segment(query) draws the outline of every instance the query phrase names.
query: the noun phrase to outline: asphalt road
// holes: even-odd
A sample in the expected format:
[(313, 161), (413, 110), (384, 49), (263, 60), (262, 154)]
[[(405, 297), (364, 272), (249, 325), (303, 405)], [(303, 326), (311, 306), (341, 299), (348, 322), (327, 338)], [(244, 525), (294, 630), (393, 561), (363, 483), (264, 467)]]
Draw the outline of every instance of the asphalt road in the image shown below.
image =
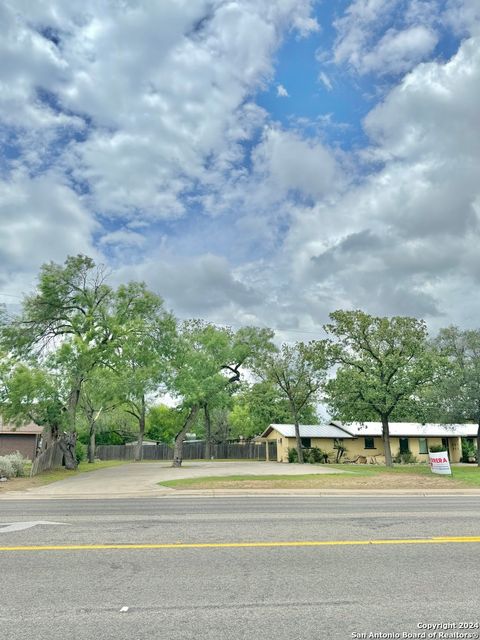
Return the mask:
[[(452, 636), (437, 634), (480, 633), (479, 629), (459, 629), (461, 623), (479, 623), (480, 589), (476, 569), (480, 562), (480, 496), (363, 498), (355, 497), (207, 498), (167, 498), (97, 501), (5, 501), (0, 504), (0, 638), (8, 640), (105, 639), (114, 640), (187, 639), (347, 639), (375, 633), (423, 633), (422, 624), (457, 624), (457, 628), (432, 631), (438, 639)], [(438, 537), (457, 537), (461, 540), (438, 541)], [(60, 524), (26, 524), (40, 521)], [(62, 549), (37, 548), (54, 545)], [(121, 548), (126, 543), (137, 548)]]

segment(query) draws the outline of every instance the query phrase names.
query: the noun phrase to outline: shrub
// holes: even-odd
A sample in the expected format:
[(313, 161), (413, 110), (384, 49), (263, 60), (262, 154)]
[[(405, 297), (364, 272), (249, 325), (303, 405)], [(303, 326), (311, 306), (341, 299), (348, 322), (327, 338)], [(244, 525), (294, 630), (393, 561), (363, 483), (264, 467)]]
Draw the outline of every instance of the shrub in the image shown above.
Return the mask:
[(86, 459), (87, 452), (87, 448), (84, 444), (77, 440), (75, 448), (75, 453), (76, 459), (78, 464), (84, 460)]
[(469, 462), (469, 458), (474, 457), (476, 458), (476, 449), (474, 445), (466, 439), (462, 439), (462, 462)]
[(433, 453), (436, 452), (442, 452), (446, 450), (445, 446), (441, 445), (433, 445), (429, 447), (429, 451)]
[(314, 447), (310, 449), (310, 456), (309, 454), (310, 460), (308, 460), (312, 463), (323, 463), (327, 462), (328, 456), (329, 455), (318, 447)]
[(298, 462), (298, 453), (296, 448), (289, 448), (288, 451), (288, 462), (290, 463), (294, 463)]
[(25, 476), (25, 465), (27, 461), (18, 451), (16, 452), (5, 456), (10, 462), (13, 468), (15, 477), (21, 477)]
[(3, 456), (5, 457), (0, 457), (0, 477), (11, 478), (15, 476), (15, 470), (11, 462), (7, 456)]
[(414, 464), (418, 462), (417, 458), (409, 451), (405, 452), (399, 453), (395, 456), (394, 461), (395, 463), (410, 464)]

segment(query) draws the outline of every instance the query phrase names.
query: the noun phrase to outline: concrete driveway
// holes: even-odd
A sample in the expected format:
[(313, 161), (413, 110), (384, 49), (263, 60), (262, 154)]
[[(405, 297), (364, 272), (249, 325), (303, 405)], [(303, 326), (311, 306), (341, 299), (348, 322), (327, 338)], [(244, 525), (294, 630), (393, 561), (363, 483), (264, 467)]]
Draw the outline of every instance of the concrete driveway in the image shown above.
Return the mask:
[(63, 498), (78, 499), (93, 498), (149, 497), (165, 495), (173, 492), (173, 489), (157, 486), (160, 481), (197, 477), (239, 475), (288, 475), (346, 473), (340, 470), (333, 469), (328, 466), (289, 464), (283, 464), (272, 462), (213, 462), (209, 461), (193, 462), (186, 461), (181, 468), (172, 468), (170, 462), (130, 463), (81, 474), (45, 486), (19, 491), (5, 493), (1, 499)]

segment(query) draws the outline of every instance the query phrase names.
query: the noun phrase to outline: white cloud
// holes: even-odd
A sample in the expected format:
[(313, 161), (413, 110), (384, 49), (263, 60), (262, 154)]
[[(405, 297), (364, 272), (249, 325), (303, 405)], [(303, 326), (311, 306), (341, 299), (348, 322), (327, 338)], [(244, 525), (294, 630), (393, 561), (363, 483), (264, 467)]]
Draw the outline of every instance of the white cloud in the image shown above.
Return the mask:
[(238, 314), (239, 318), (250, 309), (261, 306), (264, 301), (262, 294), (240, 280), (225, 258), (208, 254), (192, 257), (174, 256), (171, 252), (165, 251), (164, 255), (136, 266), (125, 267), (118, 270), (115, 276), (121, 281), (134, 278), (144, 280), (150, 286), (159, 291), (166, 301), (167, 305), (172, 305), (184, 317), (194, 316), (207, 318), (213, 321), (224, 322)]
[(366, 157), (383, 164), (331, 203), (300, 209), (284, 246), (282, 261), (292, 263), (290, 289), (303, 291), (302, 302), (298, 303), (305, 316), (312, 315), (311, 298), (323, 300), (322, 309), (359, 306), (375, 313), (404, 313), (427, 316), (435, 327), (449, 322), (449, 317), (460, 323), (472, 323), (473, 312), (480, 313), (480, 303), (469, 299), (467, 315), (463, 316), (459, 291), (465, 292), (477, 287), (480, 276), (480, 261), (478, 257), (478, 235), (480, 231), (480, 186), (478, 180), (480, 161), (480, 141), (476, 133), (480, 108), (480, 42), (473, 38), (464, 42), (455, 56), (447, 63), (433, 62), (419, 65), (405, 77), (367, 117), (365, 126), (373, 141)]
[(330, 79), (325, 72), (324, 73), (323, 71), (319, 73), (318, 80), (323, 83), (323, 84), (328, 91), (332, 91), (333, 87), (332, 83)]
[(67, 255), (85, 253), (98, 258), (98, 254), (92, 244), (91, 238), (98, 226), (83, 205), (81, 199), (66, 185), (62, 184), (58, 175), (48, 174), (33, 178), (20, 171), (15, 173), (7, 180), (0, 180), (0, 261), (2, 265), (2, 275), (0, 279), (0, 285), (3, 292), (11, 293), (28, 292), (33, 285), (33, 277), (42, 263), (49, 261), (63, 262)]
[(280, 84), (278, 85), (277, 86), (277, 97), (289, 97), (289, 94), (286, 88), (281, 84)]
[[(241, 145), (260, 123), (263, 113), (250, 100), (251, 94), (273, 76), (272, 56), (286, 30), (291, 29), (303, 36), (318, 28), (311, 16), (311, 0), (284, 0), (274, 3), (264, 0), (188, 0), (98, 3), (93, 0), (80, 4), (41, 0), (32, 8), (26, 0), (7, 4), (3, 28), (6, 34), (2, 50), (2, 70), (10, 93), (3, 94), (5, 122), (20, 127), (24, 122), (32, 129), (43, 127), (90, 126), (85, 141), (79, 140), (71, 144), (62, 158), (62, 165), (72, 171), (75, 178), (89, 186), (91, 207), (108, 215), (135, 218), (175, 218), (185, 213), (185, 195), (199, 182), (205, 185), (222, 185), (225, 173), (232, 172), (243, 153)], [(37, 87), (48, 91), (53, 98), (38, 102)], [(36, 144), (44, 150), (44, 139)]]
[(278, 198), (284, 196), (290, 191), (297, 191), (302, 196), (318, 198), (340, 188), (342, 181), (342, 173), (333, 153), (318, 140), (309, 140), (302, 138), (296, 133), (269, 127), (265, 129), (262, 141), (256, 148), (253, 154), (254, 174), (271, 186), (272, 193)]
[(372, 72), (382, 74), (392, 73), (396, 74), (404, 73), (429, 56), (437, 44), (436, 26), (439, 19), (440, 7), (436, 0), (421, 2), (417, 0), (355, 0), (347, 8), (343, 17), (334, 22), (338, 34), (334, 49), (334, 60), (337, 64), (346, 63), (355, 71), (362, 74)]
[[(283, 330), (286, 337), (316, 330), (333, 308), (359, 306), (376, 313), (417, 313), (443, 323), (442, 312), (461, 322), (480, 312), (480, 305), (471, 294), (462, 317), (462, 299), (480, 282), (478, 239), (480, 216), (478, 114), (480, 110), (480, 49), (478, 39), (465, 40), (449, 62), (431, 61), (441, 20), (464, 37), (477, 34), (479, 19), (475, 0), (448, 0), (444, 14), (438, 2), (414, 0), (355, 0), (336, 25), (335, 61), (358, 73), (405, 74), (363, 122), (370, 141), (360, 153), (334, 151), (320, 134), (305, 136), (297, 122), (275, 123), (254, 101), (255, 92), (274, 81), (274, 54), (286, 33), (306, 36), (319, 29), (307, 0), (185, 0), (106, 3), (14, 0), (1, 5), (0, 118), (21, 151), (5, 158), (0, 187), (0, 253), (4, 270), (1, 290), (16, 293), (29, 287), (42, 261), (62, 261), (68, 253), (86, 252), (102, 260), (92, 245), (92, 237), (117, 267), (117, 280), (144, 279), (182, 316), (203, 316), (218, 322), (273, 324)], [(328, 67), (318, 77), (328, 91), (334, 83)], [(334, 123), (335, 115), (319, 114), (318, 121)], [(110, 217), (105, 230), (94, 220)], [(289, 93), (278, 85), (279, 96)]]
[(371, 51), (362, 56), (360, 68), (362, 72), (374, 71), (381, 74), (390, 73), (400, 73), (410, 70), (417, 62), (426, 58), (434, 49), (438, 41), (438, 36), (430, 29), (423, 26), (415, 26), (399, 31), (390, 28)]

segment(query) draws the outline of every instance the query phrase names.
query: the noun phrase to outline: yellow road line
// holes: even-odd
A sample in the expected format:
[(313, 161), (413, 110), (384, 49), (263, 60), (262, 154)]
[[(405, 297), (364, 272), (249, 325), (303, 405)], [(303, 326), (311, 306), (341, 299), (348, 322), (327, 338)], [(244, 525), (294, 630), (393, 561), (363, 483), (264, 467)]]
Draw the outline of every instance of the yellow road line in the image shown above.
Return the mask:
[(60, 551), (105, 550), (151, 550), (174, 549), (245, 548), (267, 548), (300, 547), (346, 546), (367, 545), (437, 544), (456, 543), (480, 543), (480, 536), (457, 537), (440, 537), (404, 539), (357, 540), (303, 541), (255, 542), (209, 543), (182, 543), (108, 544), (82, 544), (58, 545), (0, 546), (0, 552), (17, 551)]

